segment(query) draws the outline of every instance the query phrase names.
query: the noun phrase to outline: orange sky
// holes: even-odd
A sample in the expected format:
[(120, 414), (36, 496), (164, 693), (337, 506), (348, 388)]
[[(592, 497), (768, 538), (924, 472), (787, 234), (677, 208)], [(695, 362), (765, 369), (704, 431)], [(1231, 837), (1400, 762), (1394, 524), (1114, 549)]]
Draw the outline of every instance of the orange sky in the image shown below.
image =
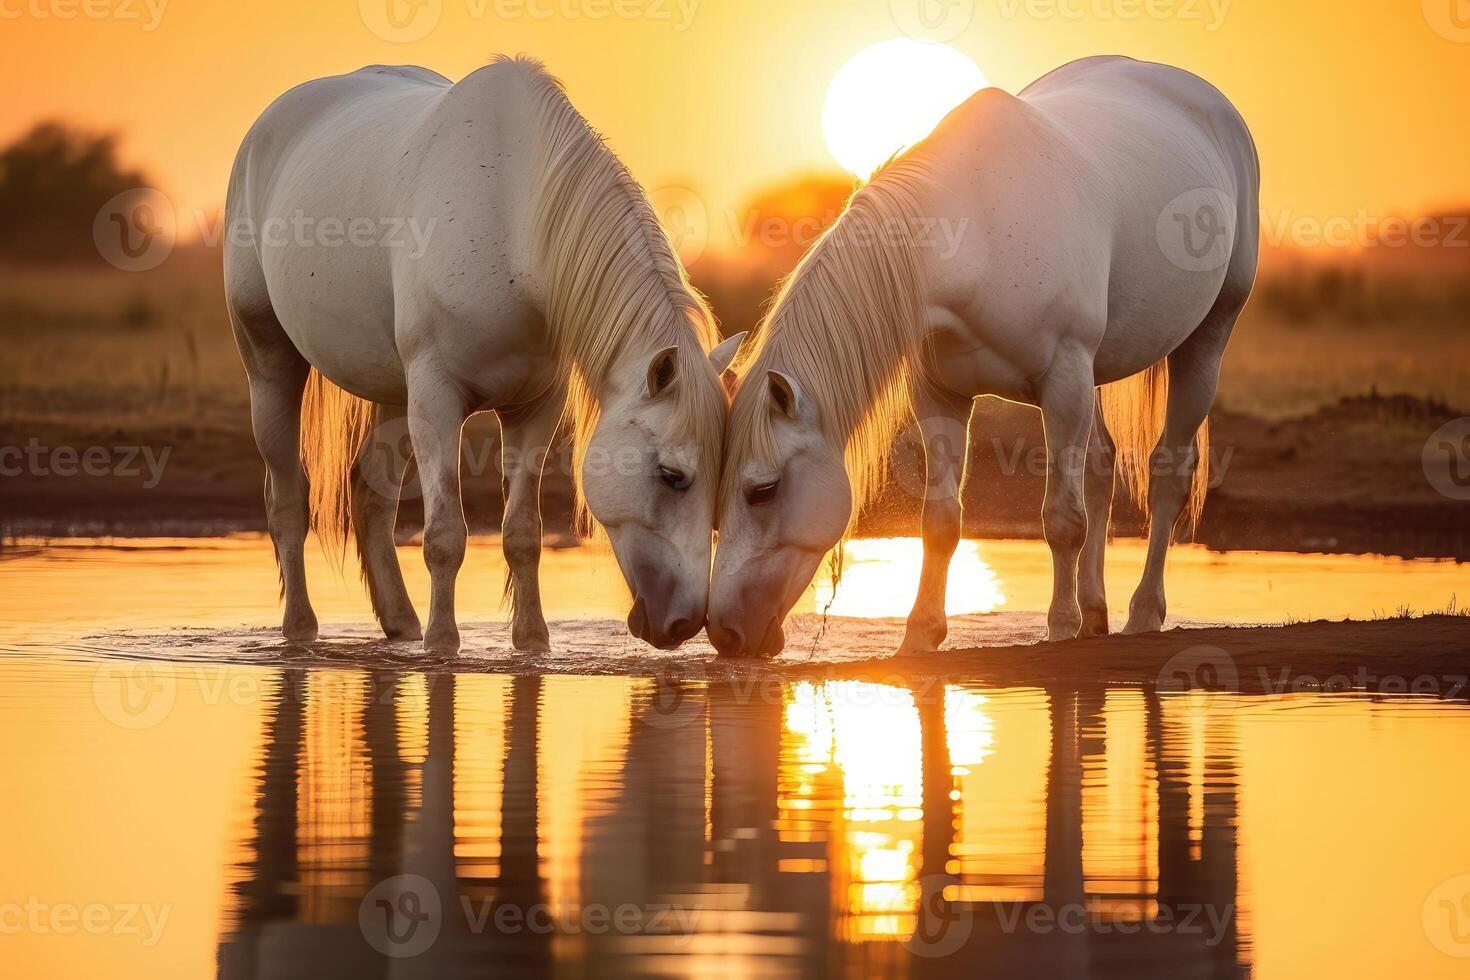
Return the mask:
[[(1453, 0), (993, 0), (866, 0), (180, 0), (1, 0), (0, 138), (9, 138), (39, 117), (58, 116), (125, 132), (124, 157), (145, 167), (182, 210), (221, 203), (231, 156), (249, 123), (272, 98), (298, 81), (378, 62), (421, 64), (458, 79), (497, 52), (528, 52), (542, 57), (567, 83), (573, 99), (650, 189), (676, 183), (696, 188), (716, 216), (742, 203), (752, 192), (797, 171), (834, 168), (821, 135), (821, 106), (829, 79), (853, 53), (901, 32), (914, 4), (971, 17), (951, 43), (978, 63), (993, 83), (1013, 92), (1055, 65), (1083, 55), (1114, 52), (1173, 63), (1206, 76), (1236, 102), (1255, 132), (1265, 165), (1265, 210), (1310, 219), (1411, 213), (1470, 200), (1470, 129), (1464, 125), (1464, 94), (1470, 90), (1470, 43), (1454, 42)], [(395, 44), (376, 35), (367, 22), (385, 23), (389, 4), (410, 18), (417, 2), (436, 25), (420, 40)]]

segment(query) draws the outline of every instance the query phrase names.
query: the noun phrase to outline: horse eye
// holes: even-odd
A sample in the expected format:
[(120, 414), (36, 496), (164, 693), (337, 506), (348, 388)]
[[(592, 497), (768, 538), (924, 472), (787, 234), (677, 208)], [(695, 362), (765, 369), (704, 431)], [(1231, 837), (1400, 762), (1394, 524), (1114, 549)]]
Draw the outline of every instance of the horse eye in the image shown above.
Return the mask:
[(664, 483), (676, 491), (683, 491), (688, 489), (692, 483), (692, 479), (679, 470), (664, 466), (659, 466), (659, 473)]
[(770, 503), (775, 499), (779, 486), (779, 480), (768, 484), (757, 486), (748, 491), (747, 496), (748, 503), (753, 506), (758, 506)]

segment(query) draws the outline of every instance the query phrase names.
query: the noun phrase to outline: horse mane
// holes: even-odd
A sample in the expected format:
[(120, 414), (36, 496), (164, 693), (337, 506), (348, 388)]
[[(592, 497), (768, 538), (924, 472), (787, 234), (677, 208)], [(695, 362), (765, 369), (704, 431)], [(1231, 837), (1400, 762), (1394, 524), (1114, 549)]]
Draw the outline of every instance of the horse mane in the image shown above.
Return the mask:
[(548, 325), (554, 350), (571, 367), (566, 415), (573, 435), (577, 515), (583, 530), (592, 526), (581, 483), (582, 461), (600, 414), (599, 390), (627, 347), (653, 352), (677, 345), (680, 383), (673, 385), (675, 431), (691, 435), (699, 447), (704, 484), (713, 495), (719, 466), (727, 399), (706, 353), (719, 339), (713, 314), (688, 277), (638, 182), (569, 101), (562, 85), (535, 58), (501, 56), (495, 62), (520, 71), (535, 102), (538, 182), (532, 207), (532, 261), (543, 286)]
[[(773, 369), (793, 375), (815, 407), (824, 436), (844, 455), (853, 498), (852, 525), (887, 481), (889, 448), (913, 415), (914, 358), (926, 349), (924, 307), (927, 280), (917, 225), (924, 208), (929, 170), (921, 156), (912, 154), (889, 163), (853, 195), (840, 219), (818, 239), (786, 279), (739, 368), (740, 386), (732, 406), (727, 436), (727, 458), (776, 462), (777, 450), (764, 377)], [(738, 468), (727, 466), (721, 489), (722, 502), (737, 492)]]

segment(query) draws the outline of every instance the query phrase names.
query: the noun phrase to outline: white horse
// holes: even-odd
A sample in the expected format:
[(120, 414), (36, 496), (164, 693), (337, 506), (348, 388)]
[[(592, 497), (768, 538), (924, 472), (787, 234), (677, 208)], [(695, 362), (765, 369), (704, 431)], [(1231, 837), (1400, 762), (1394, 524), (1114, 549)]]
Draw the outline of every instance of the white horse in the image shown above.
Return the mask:
[[(719, 377), (739, 342), (705, 355), (716, 335), (710, 313), (689, 282), (638, 185), (537, 62), (501, 59), (455, 84), (424, 68), (375, 66), (297, 86), (275, 101), (248, 132), (232, 170), (227, 207), (231, 232), (224, 259), (228, 311), (249, 378), (254, 432), (267, 469), (266, 503), (285, 598), (284, 634), (293, 641), (315, 638), (318, 625), (307, 595), (302, 547), (310, 524), (338, 551), (352, 530), (375, 612), (389, 638), (422, 638), (431, 651), (458, 650), (453, 587), (467, 548), (459, 474), (461, 427), (470, 413), (494, 409), (502, 425), (506, 505), (503, 533), (516, 648), (546, 650), (549, 641), (538, 589), (541, 465), (564, 413), (575, 436), (579, 500), (606, 531), (635, 600), (629, 627), (653, 645), (671, 649), (700, 630), (705, 617), (715, 496), (727, 400)], [(407, 433), (418, 467), (425, 507), (424, 554), (433, 585), (428, 625), (424, 632), (406, 593), (392, 542), (399, 489), (410, 456), (396, 445)]]
[(1103, 568), (1116, 466), (1151, 517), (1147, 565), (1127, 620), (1128, 632), (1160, 630), (1165, 619), (1164, 561), (1180, 513), (1197, 519), (1207, 481), (1207, 419), (1225, 346), (1253, 284), (1258, 252), (1258, 161), (1248, 129), (1232, 105), (1209, 84), (1180, 70), (1121, 58), (1094, 58), (1072, 63), (1042, 78), (1017, 97), (985, 89), (950, 114), (930, 137), (874, 177), (788, 279), (744, 368), (727, 435), (708, 631), (721, 654), (772, 656), (784, 646), (781, 622), (882, 479), (892, 439), (916, 415), (926, 443), (929, 482), (922, 522), (925, 555), (919, 590), (901, 650), (935, 649), (946, 635), (944, 603), (947, 568), (961, 534), (962, 450), (939, 452), (952, 432), (962, 446), (974, 397), (992, 395), (1040, 407), (1049, 451), (1043, 527), (1053, 558), (1054, 589), (1047, 627), (1052, 640), (1108, 631)]

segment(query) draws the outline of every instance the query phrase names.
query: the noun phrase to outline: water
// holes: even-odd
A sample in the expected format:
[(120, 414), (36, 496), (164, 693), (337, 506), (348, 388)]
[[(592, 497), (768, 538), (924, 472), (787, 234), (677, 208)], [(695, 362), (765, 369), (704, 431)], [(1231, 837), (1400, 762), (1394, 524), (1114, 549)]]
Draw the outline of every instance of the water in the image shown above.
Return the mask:
[[(578, 549), (546, 555), (556, 654), (529, 660), (505, 652), (503, 623), (468, 628), (466, 658), (426, 663), (407, 645), (371, 641), (356, 583), (314, 582), (321, 615), (330, 640), (309, 650), (284, 647), (268, 628), (276, 609), (267, 545), (255, 538), (207, 543), (36, 548), (0, 563), (0, 725), (8, 748), (0, 762), (9, 805), (0, 810), (0, 952), (7, 976), (445, 977), (542, 975), (1141, 976), (1465, 976), (1470, 969), (1470, 838), (1462, 832), (1470, 791), (1462, 775), (1470, 709), (1434, 699), (1307, 694), (1252, 696), (1073, 684), (997, 689), (918, 676), (885, 684), (824, 676), (830, 663), (893, 647), (902, 622), (838, 618), (780, 665), (754, 668), (715, 664), (701, 645), (674, 659), (624, 640), (611, 619), (623, 604), (606, 555)], [(1268, 622), (1447, 604), (1462, 567), (1368, 559), (1216, 555), (1184, 549), (1171, 580), (1175, 610), (1191, 621)], [(1047, 561), (1038, 545), (981, 543), (961, 561), (958, 634), (985, 639), (1036, 639)], [(841, 608), (843, 589), (872, 589), (867, 609), (884, 616), (912, 545), (899, 541), (860, 548), (835, 602), (819, 583), (810, 602)], [(467, 607), (498, 594), (498, 563), (477, 545), (460, 595)], [(1118, 597), (1137, 555), (1120, 548)], [(405, 552), (412, 590), (422, 590), (421, 564)]]

